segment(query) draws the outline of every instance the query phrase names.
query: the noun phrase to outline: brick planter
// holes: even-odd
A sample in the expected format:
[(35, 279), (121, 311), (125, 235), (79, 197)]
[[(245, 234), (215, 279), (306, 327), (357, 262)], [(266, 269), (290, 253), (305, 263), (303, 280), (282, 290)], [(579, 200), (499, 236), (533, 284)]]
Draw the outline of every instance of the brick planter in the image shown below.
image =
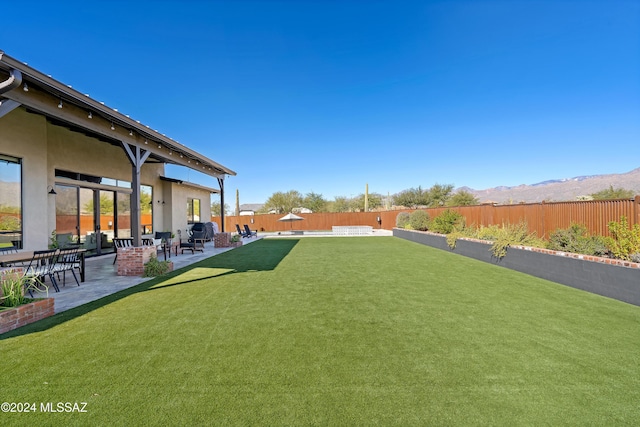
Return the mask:
[(33, 302), (9, 309), (0, 310), (0, 334), (10, 331), (45, 318), (54, 315), (54, 298), (46, 298), (33, 301)]
[(155, 246), (143, 246), (137, 247), (118, 248), (117, 257), (117, 275), (122, 276), (142, 276), (144, 272), (144, 265), (150, 260), (151, 256), (156, 254), (157, 250)]
[(227, 232), (219, 232), (221, 233), (216, 233), (214, 236), (214, 246), (217, 247), (230, 247), (231, 245), (231, 234)]

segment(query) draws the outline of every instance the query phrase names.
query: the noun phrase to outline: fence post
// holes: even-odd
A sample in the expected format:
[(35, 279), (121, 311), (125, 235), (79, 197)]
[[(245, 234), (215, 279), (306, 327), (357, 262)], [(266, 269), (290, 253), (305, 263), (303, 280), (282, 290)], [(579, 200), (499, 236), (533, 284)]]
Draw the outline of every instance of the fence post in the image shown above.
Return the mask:
[(640, 224), (640, 195), (636, 195), (634, 199), (634, 204), (633, 208), (634, 216), (634, 223), (629, 225), (633, 226), (635, 224)]

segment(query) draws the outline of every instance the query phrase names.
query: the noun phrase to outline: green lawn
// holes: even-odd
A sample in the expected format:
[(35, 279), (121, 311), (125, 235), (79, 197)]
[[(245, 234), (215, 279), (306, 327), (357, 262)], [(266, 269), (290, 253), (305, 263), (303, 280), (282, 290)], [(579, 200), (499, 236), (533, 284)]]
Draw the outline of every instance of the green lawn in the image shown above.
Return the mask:
[(87, 402), (86, 413), (0, 413), (0, 424), (7, 425), (464, 425), (638, 425), (640, 421), (640, 308), (392, 237), (366, 238), (317, 238), (261, 240), (104, 299), (58, 315), (0, 337), (0, 402), (42, 402)]

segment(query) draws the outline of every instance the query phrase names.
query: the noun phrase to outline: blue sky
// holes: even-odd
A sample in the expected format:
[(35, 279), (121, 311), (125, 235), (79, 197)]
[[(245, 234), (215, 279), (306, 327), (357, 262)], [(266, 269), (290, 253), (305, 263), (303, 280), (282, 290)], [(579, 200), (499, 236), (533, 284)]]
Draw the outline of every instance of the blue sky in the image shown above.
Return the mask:
[[(640, 166), (640, 1), (336, 1), (179, 1), (5, 2), (0, 30), (0, 50), (75, 88), (238, 172), (226, 181), (229, 205), (237, 188), (241, 203), (262, 203), (275, 191), (320, 192), (327, 199), (362, 194), (368, 182), (370, 191), (386, 195), (419, 185), (426, 189), (436, 183), (481, 189), (502, 185), (532, 184), (543, 180), (604, 173), (624, 173)], [(213, 179), (171, 167), (167, 175), (217, 187)]]

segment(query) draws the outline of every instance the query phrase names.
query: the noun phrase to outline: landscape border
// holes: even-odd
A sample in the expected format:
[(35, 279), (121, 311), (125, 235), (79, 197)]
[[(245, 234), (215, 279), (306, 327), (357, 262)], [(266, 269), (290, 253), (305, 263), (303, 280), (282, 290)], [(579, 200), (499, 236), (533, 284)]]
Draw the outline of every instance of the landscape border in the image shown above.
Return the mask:
[(480, 241), (462, 238), (457, 240), (454, 250), (448, 246), (445, 235), (428, 232), (393, 228), (393, 236), (400, 238), (507, 268), (575, 288), (635, 305), (640, 307), (640, 264), (617, 260), (579, 255), (522, 246), (509, 247), (506, 256), (497, 259), (490, 250), (491, 242)]

